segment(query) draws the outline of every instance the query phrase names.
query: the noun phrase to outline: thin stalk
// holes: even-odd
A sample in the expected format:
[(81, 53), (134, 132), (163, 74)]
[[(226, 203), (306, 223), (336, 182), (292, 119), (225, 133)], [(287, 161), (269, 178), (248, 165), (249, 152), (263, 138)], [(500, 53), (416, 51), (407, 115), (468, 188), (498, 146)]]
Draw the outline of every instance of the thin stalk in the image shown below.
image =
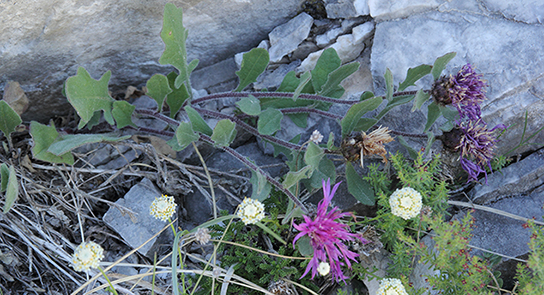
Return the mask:
[(118, 295), (117, 291), (114, 288), (111, 282), (106, 274), (103, 269), (99, 266), (98, 268), (108, 283), (112, 291), (115, 295)]
[(241, 244), (233, 242), (223, 240), (221, 241), (213, 239), (210, 239), (211, 242), (218, 242), (231, 245), (237, 246), (248, 249), (254, 251), (271, 256), (278, 257), (286, 259), (301, 260), (308, 260), (313, 259), (310, 257), (295, 257), (282, 255), (269, 252), (265, 251), (255, 248)]
[(207, 168), (207, 166), (204, 160), (195, 143), (193, 141), (192, 144), (200, 160), (206, 174), (207, 178), (210, 187), (211, 197), (212, 195), (213, 209), (214, 219), (218, 218), (217, 217), (217, 209), (215, 196), (214, 191), (213, 182), (210, 174)]

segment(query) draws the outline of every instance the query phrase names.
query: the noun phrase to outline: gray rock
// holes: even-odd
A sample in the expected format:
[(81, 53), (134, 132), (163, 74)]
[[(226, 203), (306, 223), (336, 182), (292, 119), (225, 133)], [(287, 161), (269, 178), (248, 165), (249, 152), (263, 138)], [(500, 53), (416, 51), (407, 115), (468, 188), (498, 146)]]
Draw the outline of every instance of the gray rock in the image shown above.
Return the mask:
[[(8, 80), (19, 81), (30, 101), (29, 110), (23, 115), (25, 120), (34, 119), (45, 121), (55, 115), (63, 115), (69, 112), (67, 101), (61, 94), (62, 84), (70, 76), (75, 75), (78, 66), (84, 66), (96, 80), (109, 69), (113, 71), (109, 89), (115, 93), (125, 89), (129, 85), (141, 86), (156, 72), (167, 74), (173, 68), (160, 65), (158, 61), (164, 48), (160, 35), (164, 3), (130, 1), (124, 0), (115, 2), (96, 0), (75, 3), (57, 0), (52, 1), (44, 0), (2, 1), (0, 5), (0, 20), (4, 34), (0, 35), (0, 68), (1, 76), (0, 91)], [(201, 67), (211, 65), (252, 47), (265, 38), (272, 29), (293, 17), (299, 10), (302, 0), (266, 0), (240, 1), (190, 0), (186, 1), (174, 1), (177, 6), (184, 8), (184, 23), (189, 31), (187, 46), (189, 60), (199, 58)]]
[(354, 0), (353, 3), (356, 13), (357, 16), (369, 15), (370, 13), (368, 2), (368, 0)]
[(284, 24), (275, 28), (269, 35), (270, 44), (269, 53), (271, 62), (276, 62), (281, 61), (282, 57), (294, 51), (301, 42), (308, 37), (314, 19), (308, 13), (301, 13), (296, 17)]
[[(380, 95), (384, 93), (384, 73), (386, 68), (392, 70), (395, 85), (404, 80), (407, 69), (424, 63), (432, 65), (436, 58), (448, 52), (454, 51), (458, 54), (450, 63), (443, 74), (455, 73), (463, 64), (470, 63), (475, 66), (477, 71), (483, 73), (490, 86), (487, 93), (489, 100), (482, 105), (482, 117), (491, 127), (501, 122), (511, 126), (505, 135), (505, 139), (498, 143), (496, 153), (501, 154), (510, 150), (520, 142), (523, 129), (525, 111), (529, 111), (528, 122), (528, 130), (536, 130), (542, 125), (539, 115), (544, 111), (543, 90), (542, 72), (544, 72), (544, 65), (540, 62), (542, 39), (534, 37), (544, 35), (544, 28), (506, 20), (489, 17), (479, 14), (455, 12), (429, 12), (394, 21), (377, 23), (373, 44), (371, 60), (372, 72), (374, 77), (376, 94)], [(426, 76), (418, 85), (426, 89), (431, 87), (431, 76)], [(515, 152), (522, 152), (536, 148), (528, 145)], [(534, 138), (534, 142), (542, 142), (544, 137), (542, 133)], [(498, 31), (502, 37), (496, 37)]]
[(354, 6), (353, 0), (327, 0), (325, 6), (328, 18), (334, 19), (343, 18), (348, 18), (355, 17), (358, 15), (356, 10)]
[(301, 61), (297, 61), (287, 64), (280, 64), (277, 69), (271, 70), (267, 70), (257, 78), (257, 82), (254, 83), (253, 88), (257, 90), (265, 89), (269, 89), (273, 88), (274, 89), (280, 86), (285, 76), (288, 72), (293, 71), (300, 65)]
[(488, 176), (487, 185), (483, 184), (477, 184), (468, 194), (472, 201), (479, 204), (486, 204), (514, 195), (530, 193), (535, 188), (544, 184), (544, 154), (544, 150), (539, 150), (519, 162), (514, 163), (503, 169)]
[(150, 215), (150, 206), (156, 197), (160, 197), (161, 194), (150, 180), (145, 178), (138, 184), (132, 187), (124, 197), (116, 201), (116, 204), (125, 207), (132, 211), (131, 213), (121, 212), (118, 208), (112, 207), (107, 211), (103, 218), (105, 223), (119, 233), (119, 234), (131, 247), (136, 248), (144, 244), (138, 251), (142, 254), (151, 257), (153, 256), (153, 252), (157, 250), (158, 245), (163, 243), (167, 245), (171, 243), (173, 236), (171, 230), (167, 229), (159, 236), (160, 238), (155, 237), (145, 244), (145, 242), (165, 227), (166, 223), (157, 219)]
[(380, 21), (387, 20), (404, 17), (433, 9), (439, 6), (439, 0), (368, 0), (368, 5), (370, 14), (375, 20)]
[[(236, 65), (237, 63), (238, 68), (237, 70), (241, 68), (241, 66), (243, 59), (243, 54), (244, 54), (250, 51), (245, 51), (247, 52), (242, 52), (235, 54), (234, 58)], [(267, 40), (262, 40), (257, 47), (258, 48), (262, 48), (268, 50), (270, 46), (269, 41)]]
[(342, 28), (334, 28), (321, 35), (316, 36), (316, 38), (315, 38), (317, 46), (322, 48), (323, 47), (330, 44), (333, 41), (343, 32)]
[(207, 89), (214, 86), (230, 81), (238, 79), (235, 73), (238, 69), (236, 64), (234, 58), (231, 57), (219, 62), (204, 68), (194, 71), (191, 76), (191, 83), (193, 88), (200, 89)]
[(504, 17), (511, 20), (533, 24), (542, 24), (544, 20), (544, 6), (541, 1), (537, 0), (524, 0), (513, 2), (497, 0), (484, 0), (482, 3), (485, 8), (491, 12), (500, 14)]

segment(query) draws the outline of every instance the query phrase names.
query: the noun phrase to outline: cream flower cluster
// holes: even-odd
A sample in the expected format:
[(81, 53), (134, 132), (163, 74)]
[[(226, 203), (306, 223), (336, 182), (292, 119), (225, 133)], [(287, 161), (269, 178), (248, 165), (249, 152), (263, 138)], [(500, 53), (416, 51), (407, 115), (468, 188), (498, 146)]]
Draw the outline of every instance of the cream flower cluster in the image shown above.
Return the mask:
[(104, 257), (103, 253), (104, 251), (101, 246), (94, 242), (84, 242), (77, 247), (72, 258), (72, 267), (77, 271), (88, 271), (92, 268), (99, 268), (99, 263)]
[(322, 276), (326, 276), (330, 271), (330, 267), (329, 263), (323, 261), (321, 262), (320, 262), (317, 268), (318, 273)]
[(406, 220), (410, 219), (414, 217), (418, 216), (422, 208), (422, 198), (421, 194), (412, 188), (406, 187), (401, 189), (397, 189), (391, 196), (389, 200), (390, 205), (391, 209), (393, 215), (398, 216)]
[(323, 136), (318, 130), (314, 130), (310, 137), (310, 140), (317, 144), (318, 144), (323, 140)]
[(195, 234), (195, 240), (201, 244), (202, 245), (207, 244), (209, 241), (211, 237), (208, 228), (198, 228), (198, 229)]
[(175, 212), (177, 204), (174, 202), (174, 198), (172, 196), (162, 195), (161, 197), (157, 198), (153, 202), (150, 207), (150, 214), (154, 217), (163, 221), (167, 221)]
[(245, 197), (242, 203), (238, 207), (237, 216), (242, 219), (243, 223), (247, 225), (256, 223), (264, 218), (264, 205), (260, 201)]
[(380, 284), (379, 288), (376, 294), (377, 295), (408, 295), (401, 281), (401, 280), (393, 278), (386, 278), (381, 281)]

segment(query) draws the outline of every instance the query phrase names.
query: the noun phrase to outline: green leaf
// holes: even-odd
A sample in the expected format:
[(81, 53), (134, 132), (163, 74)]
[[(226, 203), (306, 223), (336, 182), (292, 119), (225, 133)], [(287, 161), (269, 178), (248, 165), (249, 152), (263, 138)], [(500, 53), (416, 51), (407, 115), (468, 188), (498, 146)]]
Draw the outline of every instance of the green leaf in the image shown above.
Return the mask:
[(16, 200), (18, 196), (18, 183), (14, 167), (10, 165), (9, 170), (9, 175), (5, 196), (5, 202), (4, 206), (3, 211), (4, 214), (9, 213), (8, 212)]
[(434, 142), (436, 139), (436, 138), (432, 132), (428, 131), (426, 132), (427, 136), (427, 144), (425, 148), (425, 152), (424, 157), (427, 157), (428, 155), (431, 151), (431, 147)]
[(211, 137), (215, 144), (215, 146), (228, 146), (232, 143), (235, 138), (237, 132), (235, 128), (236, 124), (231, 121), (227, 119), (224, 119), (219, 121), (213, 130), (213, 133)]
[(455, 109), (450, 108), (447, 106), (440, 106), (439, 104), (440, 111), (443, 116), (449, 121), (455, 121), (459, 119), (459, 112)]
[(259, 133), (266, 135), (271, 135), (275, 132), (281, 128), (281, 121), (284, 115), (278, 109), (268, 108), (261, 113), (258, 120), (257, 125)]
[(414, 102), (413, 101), (413, 106), (411, 110), (413, 113), (416, 109), (420, 109), (423, 104), (424, 103), (430, 98), (430, 94), (426, 93), (423, 89), (420, 89), (416, 92)]
[(329, 48), (324, 50), (316, 63), (315, 68), (311, 71), (312, 79), (311, 78), (313, 88), (316, 93), (318, 93), (322, 90), (322, 86), (327, 82), (329, 74), (341, 66), (341, 60), (338, 55), (334, 48)]
[(334, 133), (332, 132), (330, 132), (329, 137), (327, 143), (327, 148), (328, 150), (332, 150), (336, 148), (334, 145)]
[(297, 184), (300, 180), (308, 178), (311, 176), (312, 170), (310, 166), (306, 166), (301, 169), (295, 172), (291, 171), (287, 173), (284, 180), (282, 184), (284, 188), (289, 189)]
[(308, 116), (308, 113), (298, 113), (296, 114), (287, 114), (287, 115), (295, 125), (301, 128), (305, 128), (307, 127), (308, 119), (307, 121)]
[(255, 224), (262, 229), (267, 233), (283, 244), (287, 244), (279, 235), (274, 232), (269, 228), (267, 226), (260, 222), (256, 222)]
[(166, 76), (159, 74), (155, 74), (148, 80), (146, 84), (147, 90), (146, 94), (152, 98), (157, 102), (158, 108), (158, 112), (162, 112), (163, 106), (164, 101), (168, 94), (172, 93), (172, 89), (170, 88), (168, 79)]
[(118, 130), (119, 129), (123, 128), (126, 126), (132, 126), (136, 127), (136, 126), (132, 121), (132, 116), (134, 109), (135, 111), (135, 106), (134, 106), (129, 103), (125, 101), (115, 101), (113, 104), (112, 114), (116, 122)]
[(240, 81), (238, 86), (235, 91), (240, 92), (251, 83), (256, 82), (257, 77), (266, 70), (269, 62), (269, 56), (268, 51), (262, 48), (255, 48), (250, 51), (243, 54), (243, 58), (240, 70), (235, 73), (239, 78)]
[(175, 78), (174, 88), (180, 88), (182, 84), (186, 84), (187, 89), (190, 89), (189, 80), (190, 82), (190, 74), (198, 64), (198, 60), (194, 60), (187, 64), (186, 40), (188, 35), (188, 30), (183, 25), (183, 12), (182, 8), (177, 8), (173, 3), (167, 3), (164, 9), (162, 30), (160, 34), (161, 38), (165, 44), (165, 49), (158, 62), (163, 65), (168, 64), (172, 65), (179, 71), (179, 75)]
[(308, 181), (302, 180), (308, 187), (308, 185), (313, 189), (318, 189), (322, 187), (322, 179), (332, 179), (332, 180), (336, 179), (336, 168), (332, 160), (327, 157), (323, 157), (320, 162), (318, 168), (314, 170), (309, 180)]
[(438, 105), (434, 102), (428, 106), (427, 122), (424, 129), (424, 132), (427, 132), (429, 129), (438, 118), (440, 115), (440, 109)]
[(409, 156), (414, 160), (417, 159), (418, 155), (418, 152), (409, 145), (406, 141), (403, 136), (400, 135), (396, 137), (397, 141), (404, 147), (405, 147), (408, 152)]
[(261, 201), (261, 202), (268, 198), (270, 194), (271, 189), (271, 185), (270, 184), (267, 180), (265, 176), (257, 172), (253, 171), (252, 170), (252, 175), (250, 179), (250, 183), (252, 184), (252, 194), (251, 198), (254, 199)]
[(359, 122), (362, 116), (368, 112), (374, 110), (380, 105), (383, 100), (381, 97), (373, 97), (375, 98), (364, 100), (351, 106), (344, 117), (341, 121), (342, 133), (342, 138), (348, 135), (352, 132)]
[(439, 127), (441, 131), (446, 132), (448, 132), (452, 130), (455, 126), (455, 125), (452, 121), (448, 121)]
[(291, 71), (287, 73), (283, 79), (281, 84), (276, 91), (279, 92), (294, 92), (297, 87), (300, 83), (300, 79), (296, 77), (296, 75), (295, 71)]
[(398, 90), (399, 92), (404, 90), (408, 87), (411, 86), (415, 86), (415, 82), (417, 81), (431, 72), (432, 66), (423, 64), (414, 68), (410, 68), (408, 69), (406, 78), (399, 86)]
[(375, 118), (379, 120), (388, 112), (395, 107), (409, 102), (413, 100), (414, 99), (414, 95), (402, 95), (394, 97), (392, 100), (390, 100), (386, 106)]
[(448, 63), (456, 56), (456, 52), (450, 52), (436, 59), (432, 68), (431, 72), (434, 79), (435, 80), (439, 79), (440, 76), (442, 72)]
[(20, 116), (16, 113), (6, 101), (0, 99), (0, 129), (4, 134), (7, 139), (11, 133), (15, 131), (15, 128), (22, 123)]
[(213, 133), (213, 131), (205, 121), (195, 109), (188, 105), (184, 107), (184, 109), (187, 114), (192, 125), (192, 130), (211, 136)]
[(182, 150), (193, 142), (198, 140), (200, 136), (193, 131), (193, 126), (191, 123), (187, 122), (181, 122), (177, 129), (176, 130), (175, 138), (177, 139), (177, 145), (173, 142), (169, 142), (170, 146), (175, 150), (178, 151)]
[(300, 238), (299, 238), (295, 244), (296, 247), (301, 255), (306, 257), (313, 256), (314, 250), (311, 244), (311, 240), (309, 236), (305, 235)]
[(377, 123), (378, 120), (377, 120), (373, 118), (361, 118), (357, 123), (357, 124), (354, 129), (356, 131), (365, 131), (365, 132)]
[(249, 115), (254, 116), (258, 116), (261, 112), (261, 108), (260, 101), (252, 95), (247, 96), (249, 97), (244, 97), (239, 100), (241, 101), (236, 102), (236, 104), (240, 109), (243, 112)]
[(131, 135), (121, 136), (123, 137), (110, 136), (107, 134), (69, 134), (67, 135), (58, 136), (54, 142), (50, 145), (47, 151), (57, 156), (61, 156), (68, 153), (72, 150), (78, 147), (82, 146), (86, 144), (102, 142), (114, 142), (123, 140), (128, 139)]
[(353, 195), (358, 201), (365, 205), (373, 206), (375, 202), (375, 198), (373, 189), (371, 185), (366, 181), (359, 176), (350, 162), (346, 162), (346, 177), (348, 188), (349, 193)]
[(313, 142), (309, 142), (307, 149), (304, 155), (304, 162), (314, 170), (318, 169), (319, 165), (320, 162), (324, 155), (324, 151), (318, 146)]
[(65, 163), (73, 166), (74, 160), (72, 153), (67, 153), (61, 156), (56, 155), (48, 151), (48, 149), (55, 141), (59, 135), (54, 126), (46, 126), (32, 120), (30, 127), (30, 133), (33, 139), (34, 145), (32, 148), (32, 152), (35, 159), (53, 163)]
[(366, 100), (374, 97), (374, 93), (370, 91), (365, 91), (360, 97), (360, 101)]
[(171, 72), (166, 76), (168, 80), (169, 85), (172, 91), (172, 92), (168, 94), (166, 98), (166, 102), (170, 109), (170, 117), (174, 119), (176, 115), (181, 108), (183, 104), (190, 96), (184, 83), (179, 88), (175, 88), (175, 80), (178, 76), (175, 72)]
[(8, 167), (7, 164), (3, 163), (0, 166), (0, 192), (4, 192), (7, 188), (8, 183), (9, 175), (10, 172)]
[(387, 101), (391, 101), (393, 97), (393, 78), (391, 70), (388, 68), (387, 68), (385, 73), (384, 76), (386, 84), (386, 97)]
[(354, 73), (359, 69), (360, 65), (358, 62), (352, 62), (354, 63), (347, 64), (335, 70), (329, 74), (326, 82), (323, 86), (321, 90), (318, 94), (327, 97), (341, 97), (345, 90), (340, 84), (342, 81)]
[(67, 97), (69, 101), (81, 118), (78, 127), (80, 129), (86, 125), (93, 116), (95, 111), (104, 110), (104, 117), (109, 124), (113, 125), (114, 121), (112, 115), (113, 100), (108, 91), (108, 83), (111, 76), (111, 71), (106, 72), (99, 80), (94, 80), (90, 75), (83, 67), (79, 67), (76, 76), (73, 76), (67, 79), (65, 88)]
[(299, 85), (296, 88), (292, 97), (293, 101), (296, 101), (298, 97), (307, 84), (309, 83), (312, 77), (311, 72), (306, 72), (301, 75), (301, 76)]
[[(95, 126), (96, 126), (100, 123), (101, 115), (101, 111), (95, 111), (93, 115), (89, 121), (87, 123), (86, 127), (89, 131), (90, 130)], [(112, 116), (113, 114), (113, 109), (112, 111)]]

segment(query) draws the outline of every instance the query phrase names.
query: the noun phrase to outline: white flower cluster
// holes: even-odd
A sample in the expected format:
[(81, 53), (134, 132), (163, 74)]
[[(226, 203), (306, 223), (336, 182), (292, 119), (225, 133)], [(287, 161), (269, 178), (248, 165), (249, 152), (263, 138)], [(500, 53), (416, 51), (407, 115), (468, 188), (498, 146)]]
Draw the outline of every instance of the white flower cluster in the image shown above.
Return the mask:
[(310, 141), (312, 141), (317, 144), (318, 144), (323, 140), (323, 136), (318, 130), (314, 130), (310, 137)]
[(260, 201), (245, 197), (242, 203), (238, 207), (237, 216), (242, 219), (243, 223), (247, 225), (256, 223), (264, 218), (264, 205)]
[(323, 276), (326, 276), (330, 271), (330, 267), (329, 263), (323, 261), (321, 262), (320, 262), (317, 268), (318, 273)]
[(210, 240), (211, 236), (209, 232), (208, 228), (198, 228), (195, 234), (195, 240), (201, 244), (202, 245), (207, 244)]
[(72, 258), (72, 267), (77, 271), (88, 271), (92, 268), (99, 268), (99, 263), (104, 257), (103, 253), (104, 251), (101, 246), (94, 242), (82, 242), (76, 249)]
[(409, 187), (406, 187), (401, 189), (397, 189), (391, 196), (389, 200), (390, 205), (391, 209), (393, 215), (398, 216), (406, 220), (410, 219), (414, 217), (418, 216), (422, 208), (422, 198), (421, 194), (414, 189)]
[(157, 198), (153, 202), (150, 207), (150, 214), (154, 217), (163, 221), (167, 221), (175, 212), (177, 204), (174, 202), (174, 198), (172, 196), (162, 195), (161, 197)]
[(380, 284), (378, 291), (377, 290), (376, 295), (408, 295), (403, 285), (402, 284), (401, 280), (393, 278), (386, 278), (381, 281)]

